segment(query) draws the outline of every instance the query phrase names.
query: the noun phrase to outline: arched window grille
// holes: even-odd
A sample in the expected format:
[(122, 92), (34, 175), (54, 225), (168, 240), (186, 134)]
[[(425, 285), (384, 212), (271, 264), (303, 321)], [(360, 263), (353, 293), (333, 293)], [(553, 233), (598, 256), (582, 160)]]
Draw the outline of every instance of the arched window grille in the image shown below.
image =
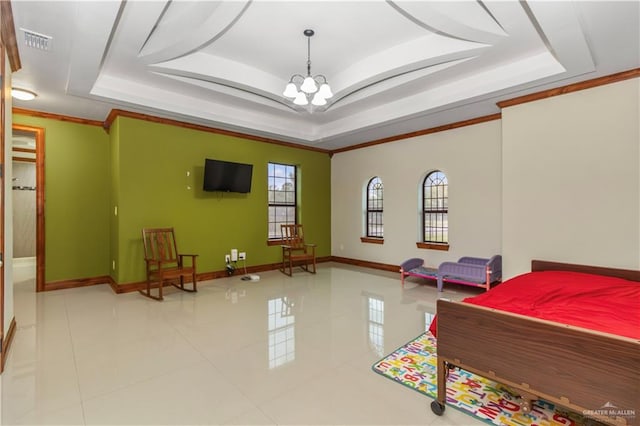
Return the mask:
[(369, 182), (367, 186), (367, 202), (366, 225), (366, 237), (383, 238), (383, 183), (379, 177), (374, 177)]
[(434, 243), (448, 243), (448, 184), (446, 175), (440, 171), (435, 171), (428, 174), (424, 180), (423, 189), (423, 241)]

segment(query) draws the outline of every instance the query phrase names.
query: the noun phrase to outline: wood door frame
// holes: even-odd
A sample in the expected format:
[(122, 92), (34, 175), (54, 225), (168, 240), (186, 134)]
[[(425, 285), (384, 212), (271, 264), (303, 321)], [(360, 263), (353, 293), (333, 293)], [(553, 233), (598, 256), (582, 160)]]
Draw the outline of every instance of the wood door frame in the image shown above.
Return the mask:
[[(0, 236), (0, 251), (2, 258), (2, 264), (0, 267), (0, 374), (4, 369), (4, 362), (7, 352), (7, 344), (4, 333), (5, 329), (5, 268), (6, 258), (5, 235), (5, 225), (6, 171), (5, 151), (6, 139), (6, 122), (5, 118), (6, 110), (6, 92), (5, 88), (7, 79), (6, 73), (5, 54), (5, 49), (4, 40), (0, 40), (0, 135)], [(0, 21), (4, 16), (4, 12), (0, 12)], [(4, 28), (4, 23), (0, 31)]]
[(45, 182), (44, 169), (45, 159), (44, 155), (45, 135), (45, 129), (43, 128), (13, 123), (12, 129), (34, 134), (36, 145), (36, 241), (36, 292), (40, 292), (45, 290), (45, 219), (44, 215), (45, 199)]
[[(5, 225), (6, 173), (5, 153), (7, 136), (6, 122), (6, 115), (10, 113), (7, 107), (7, 102), (11, 107), (11, 100), (7, 101), (8, 91), (11, 80), (11, 73), (20, 70), (21, 66), (11, 5), (10, 1), (0, 1), (0, 87), (0, 161), (2, 176), (0, 180), (2, 184), (0, 191), (0, 245), (4, 263), (0, 268), (0, 373), (2, 373), (13, 334), (11, 330), (15, 330), (15, 316), (11, 321), (7, 335), (4, 334), (5, 326), (5, 276), (6, 252)], [(7, 58), (12, 72), (7, 72), (5, 59)]]

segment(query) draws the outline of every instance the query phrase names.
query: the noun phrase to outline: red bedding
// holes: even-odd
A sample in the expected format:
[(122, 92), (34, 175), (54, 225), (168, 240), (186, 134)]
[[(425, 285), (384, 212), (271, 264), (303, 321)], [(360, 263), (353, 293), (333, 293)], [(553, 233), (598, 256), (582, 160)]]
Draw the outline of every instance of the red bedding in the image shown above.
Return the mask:
[[(640, 339), (640, 283), (622, 279), (581, 273), (561, 271), (529, 272), (508, 280), (487, 292), (480, 295), (464, 299), (464, 302), (547, 320), (586, 328), (632, 338)], [(435, 319), (429, 328), (435, 336)]]

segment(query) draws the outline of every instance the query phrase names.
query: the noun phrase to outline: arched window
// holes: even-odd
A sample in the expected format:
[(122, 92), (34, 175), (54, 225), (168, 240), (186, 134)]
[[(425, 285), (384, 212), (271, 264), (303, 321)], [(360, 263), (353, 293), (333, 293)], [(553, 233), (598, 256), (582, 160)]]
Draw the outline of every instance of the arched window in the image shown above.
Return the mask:
[(369, 182), (367, 186), (367, 201), (366, 224), (366, 237), (383, 238), (383, 183), (379, 177), (374, 177)]
[(423, 185), (423, 241), (429, 243), (448, 243), (448, 185), (446, 175), (440, 171), (433, 171), (426, 176)]

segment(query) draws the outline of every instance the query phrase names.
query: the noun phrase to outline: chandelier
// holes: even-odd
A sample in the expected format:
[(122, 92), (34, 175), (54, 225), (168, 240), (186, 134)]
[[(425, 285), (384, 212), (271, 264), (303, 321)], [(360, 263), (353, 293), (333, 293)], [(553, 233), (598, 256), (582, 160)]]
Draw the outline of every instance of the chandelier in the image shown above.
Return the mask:
[(309, 103), (316, 106), (322, 106), (327, 104), (327, 99), (331, 98), (333, 94), (325, 76), (321, 75), (311, 76), (310, 39), (316, 33), (310, 29), (306, 29), (303, 33), (308, 39), (308, 48), (307, 75), (305, 77), (300, 74), (293, 74), (283, 93), (285, 97), (293, 99), (294, 104), (303, 106)]

